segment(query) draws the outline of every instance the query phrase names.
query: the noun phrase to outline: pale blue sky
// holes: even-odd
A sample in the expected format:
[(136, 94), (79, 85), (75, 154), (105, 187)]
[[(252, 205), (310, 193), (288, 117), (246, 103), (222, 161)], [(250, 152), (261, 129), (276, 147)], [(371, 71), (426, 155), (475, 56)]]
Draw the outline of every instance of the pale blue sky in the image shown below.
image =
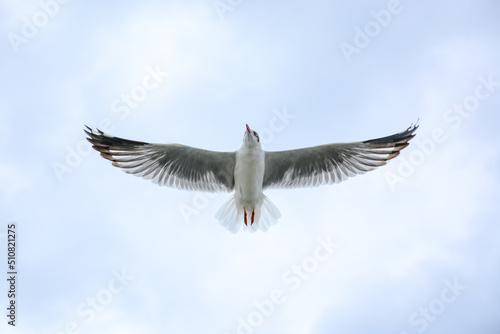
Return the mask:
[[(198, 333), (326, 334), (331, 333), (464, 333), (495, 334), (500, 331), (499, 169), (500, 51), (500, 4), (494, 1), (353, 1), (142, 1), (71, 1), (54, 8), (55, 0), (29, 1), (4, 0), (0, 6), (1, 53), (0, 110), (0, 262), (5, 263), (6, 224), (16, 221), (19, 227), (19, 294), (18, 327), (13, 331), (2, 316), (0, 332), (37, 333)], [(207, 195), (160, 187), (121, 172), (99, 156), (84, 140), (83, 124), (95, 127), (107, 122), (110, 134), (143, 141), (181, 143), (213, 150), (232, 151), (240, 146), (246, 123), (268, 136), (263, 149), (282, 150), (339, 141), (365, 140), (400, 132), (420, 118), (418, 135), (397, 159), (381, 169), (337, 185), (295, 190), (271, 190), (266, 192), (283, 216), (268, 232), (229, 234), (213, 217), (230, 194)], [(234, 4), (221, 17), (213, 4)], [(7, 305), (5, 280), (0, 286), (0, 304)], [(320, 246), (327, 240), (337, 245), (332, 255)], [(349, 43), (358, 52), (346, 57), (341, 48)], [(358, 31), (368, 32), (369, 43), (362, 45)], [(307, 275), (293, 270), (295, 265), (305, 268)], [(33, 21), (40, 26), (26, 36)], [(124, 95), (135, 96), (127, 108)], [(148, 76), (157, 72), (157, 84)], [(43, 12), (46, 3), (52, 15)], [(142, 88), (145, 79), (151, 89)]]

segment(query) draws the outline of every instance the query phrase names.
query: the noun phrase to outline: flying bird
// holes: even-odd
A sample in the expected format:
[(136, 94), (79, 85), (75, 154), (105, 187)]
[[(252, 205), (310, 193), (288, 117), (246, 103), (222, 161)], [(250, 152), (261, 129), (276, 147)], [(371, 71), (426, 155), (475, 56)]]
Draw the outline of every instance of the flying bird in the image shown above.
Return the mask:
[(258, 133), (246, 125), (242, 146), (236, 152), (216, 152), (178, 144), (155, 144), (125, 139), (109, 135), (98, 129), (95, 130), (87, 126), (84, 130), (88, 136), (88, 140), (103, 158), (111, 161), (113, 166), (123, 168), (127, 173), (149, 179), (158, 185), (190, 190), (214, 192), (219, 191), (235, 192), (219, 210), (216, 216), (222, 226), (234, 234), (242, 228), (253, 232), (257, 230), (267, 231), (271, 225), (275, 224), (281, 215), (276, 206), (263, 194), (263, 190), (270, 188), (287, 188), (316, 186), (341, 182), (350, 177), (373, 170), (399, 155), (401, 151), (415, 135), (418, 125), (411, 125), (407, 130), (387, 137), (351, 143), (336, 143), (284, 151), (266, 151), (262, 149)]

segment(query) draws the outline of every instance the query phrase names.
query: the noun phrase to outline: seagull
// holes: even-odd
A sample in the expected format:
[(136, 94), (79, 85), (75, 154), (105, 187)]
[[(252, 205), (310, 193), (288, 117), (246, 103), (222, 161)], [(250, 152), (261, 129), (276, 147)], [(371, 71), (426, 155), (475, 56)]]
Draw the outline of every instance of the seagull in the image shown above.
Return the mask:
[(220, 191), (235, 192), (218, 211), (216, 217), (221, 225), (235, 234), (242, 228), (251, 232), (268, 230), (270, 226), (276, 224), (281, 215), (279, 210), (262, 192), (269, 188), (289, 188), (315, 186), (342, 182), (348, 178), (373, 170), (399, 155), (401, 150), (409, 145), (409, 141), (415, 136), (418, 125), (411, 125), (407, 130), (390, 136), (358, 142), (329, 144), (285, 151), (266, 151), (262, 149), (258, 133), (250, 128), (247, 123), (241, 147), (236, 152), (218, 152), (201, 149), (179, 144), (155, 144), (116, 137), (86, 126), (87, 139), (103, 158), (111, 161), (113, 166), (122, 168), (128, 173), (150, 180), (159, 185), (189, 190), (215, 192)]

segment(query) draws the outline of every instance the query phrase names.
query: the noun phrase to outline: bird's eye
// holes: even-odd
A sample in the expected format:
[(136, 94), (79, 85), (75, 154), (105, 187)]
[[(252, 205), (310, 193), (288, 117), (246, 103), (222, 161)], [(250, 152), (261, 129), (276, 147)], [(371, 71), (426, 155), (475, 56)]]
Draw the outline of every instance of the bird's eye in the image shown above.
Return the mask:
[(258, 135), (254, 130), (253, 133), (256, 137), (258, 142), (260, 142), (260, 139)]

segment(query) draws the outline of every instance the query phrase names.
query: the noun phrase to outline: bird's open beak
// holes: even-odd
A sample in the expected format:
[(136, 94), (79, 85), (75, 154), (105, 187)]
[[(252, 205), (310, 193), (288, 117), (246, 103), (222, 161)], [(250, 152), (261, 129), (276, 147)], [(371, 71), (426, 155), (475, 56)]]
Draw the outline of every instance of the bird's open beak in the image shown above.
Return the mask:
[(251, 129), (249, 127), (247, 123), (246, 125), (246, 129), (248, 133), (251, 133)]

